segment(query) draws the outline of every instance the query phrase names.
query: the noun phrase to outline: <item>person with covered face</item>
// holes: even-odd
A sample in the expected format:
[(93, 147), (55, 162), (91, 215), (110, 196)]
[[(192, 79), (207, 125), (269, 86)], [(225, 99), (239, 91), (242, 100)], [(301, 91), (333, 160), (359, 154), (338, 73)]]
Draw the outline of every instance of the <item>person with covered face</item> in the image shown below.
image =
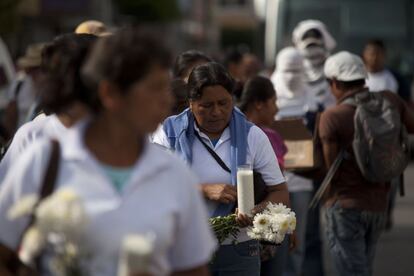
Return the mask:
[[(257, 206), (256, 212), (269, 201), (289, 204), (288, 194), (284, 178), (280, 170), (276, 156), (266, 135), (260, 128), (247, 121), (246, 117), (235, 107), (233, 98), (234, 80), (221, 64), (212, 62), (194, 68), (188, 79), (190, 107), (181, 114), (167, 118), (154, 137), (154, 142), (162, 145), (173, 150), (186, 161), (202, 182), (199, 187), (203, 194), (211, 217), (224, 216), (231, 214), (236, 206), (237, 194), (236, 172), (238, 166), (249, 165), (255, 170), (260, 173), (267, 187), (267, 195), (263, 202)], [(247, 236), (246, 229), (242, 227), (235, 244), (232, 237), (223, 242), (210, 265), (211, 275), (244, 275), (255, 276), (260, 274), (259, 243)], [(246, 215), (238, 213), (238, 223), (243, 227), (250, 225), (252, 220)], [(212, 151), (227, 166), (227, 171), (213, 155)]]
[[(303, 58), (300, 52), (293, 47), (288, 47), (281, 50), (278, 55), (276, 69), (272, 76), (272, 81), (275, 88), (279, 110), (277, 115), (277, 119), (301, 119), (306, 126), (312, 131), (316, 112), (313, 111), (317, 104), (315, 100), (309, 92), (310, 88), (306, 80)], [(282, 247), (277, 253), (278, 264), (286, 262), (286, 266), (282, 266), (283, 273), (278, 275), (301, 275), (303, 268), (303, 262), (305, 254), (307, 216), (309, 203), (311, 199), (313, 188), (312, 181), (292, 172), (286, 171), (285, 175), (290, 197), (291, 206), (297, 217), (297, 226), (296, 231), (297, 247), (288, 254), (287, 245), (282, 243)]]
[(325, 25), (321, 21), (315, 20), (304, 20), (295, 27), (292, 38), (294, 46), (300, 51), (304, 59), (305, 72), (311, 89), (311, 95), (316, 99), (320, 109), (325, 109), (335, 104), (335, 98), (332, 96), (323, 71), (324, 64), (330, 53), (336, 46), (336, 42), (329, 32)]
[[(310, 95), (317, 104), (316, 109), (311, 111), (322, 111), (335, 105), (336, 101), (332, 94), (324, 73), (324, 65), (326, 60), (329, 56), (331, 51), (336, 47), (336, 43), (334, 39), (323, 22), (311, 19), (299, 22), (293, 31), (292, 40), (294, 45), (299, 51), (303, 57), (304, 61), (305, 72), (308, 84), (310, 88)], [(320, 236), (319, 213), (319, 207), (308, 211), (308, 224), (306, 232), (306, 244), (304, 266), (303, 271), (305, 276), (324, 276), (323, 268), (322, 243)], [(320, 183), (314, 182), (315, 192)]]

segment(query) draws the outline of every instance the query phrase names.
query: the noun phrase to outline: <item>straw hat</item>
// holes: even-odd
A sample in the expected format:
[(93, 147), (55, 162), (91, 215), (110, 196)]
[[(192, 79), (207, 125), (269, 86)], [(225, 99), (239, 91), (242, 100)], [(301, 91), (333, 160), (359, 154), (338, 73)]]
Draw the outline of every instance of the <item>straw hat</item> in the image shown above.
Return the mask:
[(107, 28), (104, 23), (94, 20), (87, 20), (89, 21), (85, 21), (78, 25), (74, 32), (77, 34), (92, 34), (98, 36), (104, 36), (109, 35), (112, 33), (108, 32)]
[(42, 51), (45, 46), (45, 43), (36, 43), (38, 44), (33, 44), (28, 46), (26, 50), (25, 55), (21, 57), (18, 59), (17, 64), (20, 68), (27, 68), (38, 67), (41, 65), (42, 57), (41, 58)]

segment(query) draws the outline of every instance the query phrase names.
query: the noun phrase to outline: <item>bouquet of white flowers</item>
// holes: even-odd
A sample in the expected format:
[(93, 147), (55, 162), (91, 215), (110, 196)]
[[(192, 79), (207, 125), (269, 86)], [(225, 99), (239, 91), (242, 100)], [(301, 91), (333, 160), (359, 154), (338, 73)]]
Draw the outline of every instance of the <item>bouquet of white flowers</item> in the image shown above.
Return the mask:
[(34, 214), (35, 218), (35, 222), (25, 233), (23, 238), (19, 256), (24, 263), (31, 266), (36, 258), (45, 247), (53, 251), (54, 256), (51, 262), (51, 269), (55, 275), (82, 275), (80, 265), (81, 255), (79, 245), (79, 238), (87, 223), (87, 219), (82, 201), (73, 190), (67, 188), (63, 188), (41, 201), (37, 207), (38, 199), (38, 195), (28, 195), (12, 206), (8, 213), (9, 219), (15, 219), (20, 217)]
[(292, 234), (296, 227), (296, 218), (295, 214), (291, 209), (280, 203), (278, 204), (268, 203), (267, 207), (260, 213), (255, 215), (253, 221), (253, 227), (248, 227), (247, 233), (250, 238), (271, 243), (277, 244), (281, 244), (285, 238), (286, 234)]

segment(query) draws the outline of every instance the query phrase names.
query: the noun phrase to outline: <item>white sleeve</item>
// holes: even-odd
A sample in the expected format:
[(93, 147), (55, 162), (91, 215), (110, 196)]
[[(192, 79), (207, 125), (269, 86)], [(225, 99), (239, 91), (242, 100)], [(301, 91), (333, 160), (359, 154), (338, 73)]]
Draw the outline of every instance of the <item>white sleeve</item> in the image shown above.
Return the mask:
[(163, 125), (160, 125), (156, 131), (152, 134), (152, 143), (158, 144), (166, 148), (170, 149), (171, 147), (169, 141), (165, 132), (163, 128)]
[(208, 223), (208, 217), (205, 205), (201, 195), (197, 188), (198, 182), (195, 176), (186, 169), (188, 172), (184, 179), (187, 185), (181, 185), (183, 189), (187, 189), (181, 191), (182, 199), (180, 205), (180, 212), (178, 220), (174, 245), (169, 253), (169, 257), (171, 265), (173, 271), (178, 271), (191, 269), (208, 263), (212, 256), (217, 245), (216, 240), (212, 232)]
[(45, 167), (50, 151), (46, 148), (49, 141), (42, 141), (46, 143), (40, 143), (40, 140), (39, 143), (35, 143), (28, 148), (26, 152), (15, 161), (7, 173), (0, 187), (0, 242), (12, 249), (16, 249), (20, 240), (22, 233), (27, 225), (29, 217), (27, 216), (12, 220), (8, 218), (7, 214), (11, 207), (25, 196), (39, 193), (40, 181), (43, 177)]
[(251, 156), (252, 154), (253, 165), (253, 169), (261, 174), (265, 183), (269, 186), (285, 183), (285, 179), (282, 173), (278, 164), (277, 158), (269, 140), (265, 133), (261, 129), (256, 126), (252, 126), (248, 134), (248, 145)]

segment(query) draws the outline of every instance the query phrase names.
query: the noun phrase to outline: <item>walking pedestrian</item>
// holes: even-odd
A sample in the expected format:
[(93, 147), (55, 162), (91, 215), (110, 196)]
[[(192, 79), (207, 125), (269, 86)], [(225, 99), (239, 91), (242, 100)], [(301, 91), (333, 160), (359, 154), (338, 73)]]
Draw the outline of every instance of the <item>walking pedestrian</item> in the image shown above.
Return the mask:
[[(162, 145), (173, 150), (185, 160), (201, 180), (200, 188), (207, 202), (210, 217), (225, 216), (232, 214), (237, 200), (236, 184), (236, 175), (237, 167), (241, 165), (250, 165), (261, 174), (267, 188), (267, 196), (263, 202), (280, 202), (287, 205), (289, 201), (284, 178), (278, 166), (277, 159), (267, 136), (256, 126), (247, 121), (245, 117), (234, 105), (232, 92), (234, 87), (234, 81), (224, 67), (217, 63), (208, 63), (194, 68), (188, 79), (190, 107), (179, 115), (167, 118), (159, 132), (154, 136), (154, 142)], [(210, 266), (212, 275), (237, 275), (256, 276), (260, 275), (259, 243), (247, 236), (246, 229), (242, 228), (235, 244), (230, 237), (220, 246)], [(250, 225), (251, 221), (247, 215), (238, 214), (238, 222), (243, 227)]]
[[(371, 181), (364, 176), (357, 161), (357, 153), (353, 149), (354, 134), (356, 130), (354, 119), (356, 108), (349, 100), (363, 97), (370, 94), (365, 82), (367, 74), (361, 58), (348, 52), (341, 52), (328, 58), (324, 69), (333, 94), (339, 103), (334, 107), (325, 111), (320, 118), (319, 133), (322, 144), (325, 163), (329, 168), (339, 156), (344, 156), (330, 183), (325, 196), (326, 216), (326, 232), (329, 244), (329, 249), (335, 265), (338, 275), (372, 275), (373, 263), (377, 242), (384, 228), (390, 184), (384, 181)], [(400, 98), (392, 92), (382, 92), (379, 96), (389, 107), (388, 112), (397, 112), (397, 117), (410, 133), (414, 132), (414, 115)], [(392, 154), (392, 144), (387, 153)], [(400, 121), (396, 121), (391, 125), (399, 125)], [(377, 114), (377, 118), (388, 114)], [(371, 156), (365, 156), (367, 162)], [(382, 174), (382, 170), (375, 173)]]
[[(84, 203), (88, 224), (80, 235), (82, 249), (86, 251), (88, 259), (82, 267), (88, 275), (116, 275), (122, 242), (128, 235), (152, 233), (155, 238), (154, 247), (148, 261), (148, 272), (152, 275), (209, 275), (206, 266), (215, 248), (215, 242), (208, 225), (205, 207), (198, 189), (196, 178), (181, 161), (148, 141), (147, 134), (155, 130), (171, 108), (169, 54), (161, 42), (146, 33), (133, 29), (124, 29), (111, 36), (99, 39), (82, 70), (85, 82), (92, 93), (88, 101), (92, 117), (74, 126), (61, 142), (60, 164), (54, 190), (71, 188)], [(3, 244), (2, 250), (12, 249), (17, 250), (18, 240), (28, 221), (27, 217), (11, 221), (5, 215), (12, 204), (27, 194), (37, 193), (51, 148), (50, 141), (44, 140), (33, 144), (17, 162), (5, 179), (0, 194), (0, 240)], [(53, 252), (42, 253), (42, 260), (47, 260)], [(42, 273), (47, 270), (47, 262), (41, 262)]]

